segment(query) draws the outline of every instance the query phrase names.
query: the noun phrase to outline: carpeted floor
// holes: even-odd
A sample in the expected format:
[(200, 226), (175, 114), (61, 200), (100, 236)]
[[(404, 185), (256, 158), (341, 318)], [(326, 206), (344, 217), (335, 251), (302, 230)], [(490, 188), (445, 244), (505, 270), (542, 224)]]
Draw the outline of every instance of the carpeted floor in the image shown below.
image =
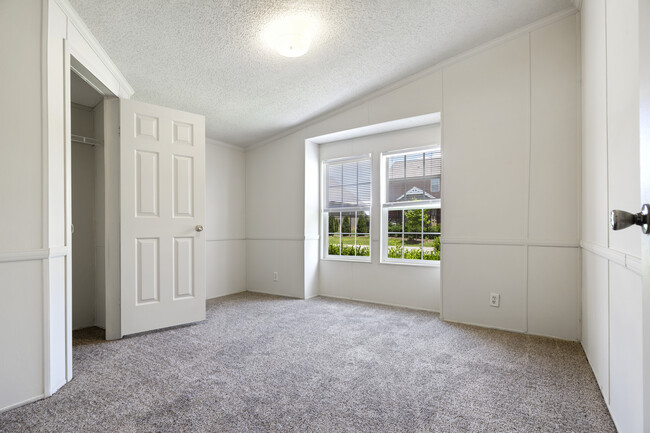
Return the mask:
[(445, 323), (436, 314), (323, 298), (305, 301), (245, 293), (208, 301), (207, 321), (199, 324), (145, 334), (113, 342), (102, 341), (101, 329), (84, 330), (75, 334), (74, 365), (75, 378), (52, 397), (0, 414), (0, 432), (11, 432), (615, 432), (614, 427), (580, 345), (576, 343)]

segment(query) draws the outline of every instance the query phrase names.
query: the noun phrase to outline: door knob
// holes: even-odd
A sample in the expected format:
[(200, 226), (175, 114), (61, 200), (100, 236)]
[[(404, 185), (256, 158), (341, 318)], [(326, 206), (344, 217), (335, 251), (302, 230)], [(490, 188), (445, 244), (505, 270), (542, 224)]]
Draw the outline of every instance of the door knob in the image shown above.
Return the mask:
[(650, 208), (650, 204), (643, 204), (641, 212), (634, 214), (620, 210), (612, 210), (610, 213), (610, 227), (614, 230), (621, 230), (633, 225), (640, 225), (644, 234), (650, 234), (650, 217), (649, 219)]
[(205, 228), (201, 225), (197, 225), (195, 228), (195, 231), (200, 232), (202, 232), (204, 229)]

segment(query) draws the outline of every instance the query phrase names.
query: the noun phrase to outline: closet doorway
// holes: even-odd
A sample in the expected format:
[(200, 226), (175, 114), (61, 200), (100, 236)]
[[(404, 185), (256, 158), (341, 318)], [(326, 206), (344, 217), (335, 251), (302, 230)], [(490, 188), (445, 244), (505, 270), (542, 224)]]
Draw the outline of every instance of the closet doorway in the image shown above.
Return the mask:
[(104, 339), (106, 326), (106, 261), (105, 187), (104, 96), (92, 83), (73, 68), (70, 74), (70, 144), (72, 240), (71, 259), (72, 331), (86, 330), (82, 335)]

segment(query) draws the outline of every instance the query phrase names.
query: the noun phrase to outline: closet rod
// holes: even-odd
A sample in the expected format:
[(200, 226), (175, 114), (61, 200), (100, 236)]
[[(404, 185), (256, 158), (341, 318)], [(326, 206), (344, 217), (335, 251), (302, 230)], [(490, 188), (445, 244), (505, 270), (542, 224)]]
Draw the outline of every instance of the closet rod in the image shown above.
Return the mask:
[(71, 141), (79, 143), (91, 145), (92, 146), (101, 145), (102, 143), (101, 141), (93, 138), (81, 136), (79, 135), (71, 134)]

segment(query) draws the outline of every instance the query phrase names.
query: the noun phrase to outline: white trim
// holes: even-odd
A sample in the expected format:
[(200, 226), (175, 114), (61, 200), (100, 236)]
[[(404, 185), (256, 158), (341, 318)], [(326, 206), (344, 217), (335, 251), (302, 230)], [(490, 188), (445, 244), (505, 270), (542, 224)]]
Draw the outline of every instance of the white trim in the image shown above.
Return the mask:
[(11, 262), (33, 261), (38, 260), (43, 260), (51, 258), (67, 256), (69, 253), (69, 248), (64, 246), (60, 247), (47, 248), (19, 251), (10, 251), (0, 252), (0, 263)]
[(625, 266), (628, 269), (640, 275), (642, 275), (643, 271), (643, 266), (642, 259), (640, 258), (629, 255), (626, 255)]
[(606, 259), (611, 262), (619, 265), (639, 275), (642, 275), (642, 261), (639, 257), (605, 247), (585, 241), (581, 241), (580, 244), (581, 248), (594, 254)]
[(247, 241), (303, 241), (307, 239), (304, 235), (277, 235), (273, 236), (269, 235), (260, 235), (258, 236), (245, 237)]
[[(332, 164), (336, 164), (346, 162), (351, 162), (367, 160), (372, 160), (372, 154), (370, 153), (360, 155), (341, 157), (334, 158), (326, 160), (321, 160), (321, 164), (325, 165)], [(310, 139), (309, 141), (311, 141), (316, 144), (321, 144)]]
[(316, 144), (325, 144), (340, 141), (353, 139), (402, 130), (440, 123), (440, 112), (437, 112), (388, 121), (330, 133), (310, 138), (308, 140)]
[[(441, 145), (439, 141), (430, 145), (411, 148), (405, 148), (396, 150), (380, 152), (382, 157), (394, 156), (398, 156), (405, 155), (411, 153), (425, 153), (430, 152), (437, 153), (441, 154)], [(436, 114), (440, 115), (440, 112), (436, 113)]]
[(53, 247), (49, 249), (49, 258), (54, 258), (67, 256), (70, 252), (70, 247), (64, 246), (60, 246), (58, 247)]
[(344, 262), (351, 263), (361, 263), (372, 264), (371, 256), (354, 256), (332, 255), (327, 255), (319, 259), (322, 261)]
[(261, 141), (242, 146), (247, 151), (253, 150), (295, 133), (299, 131), (356, 107), (411, 83), (428, 75), (432, 74), (472, 56), (514, 39), (524, 34), (532, 32), (561, 20), (578, 12), (573, 6), (565, 9), (482, 44), (447, 59), (437, 64), (383, 87), (379, 90), (372, 92), (338, 108), (326, 112), (311, 119)]
[(428, 268), (440, 268), (440, 260), (434, 260), (412, 259), (392, 259), (388, 258), (380, 260), (380, 264), (384, 265), (391, 265), (412, 266)]
[(117, 80), (119, 84), (119, 97), (129, 98), (134, 94), (134, 90), (123, 75), (116, 66), (85, 24), (81, 18), (71, 5), (68, 0), (54, 0), (66, 15), (69, 21), (67, 25), (73, 24), (104, 65)]
[(546, 247), (565, 248), (579, 248), (580, 244), (577, 242), (555, 241), (540, 241), (520, 239), (476, 239), (454, 238), (450, 238), (443, 235), (441, 238), (441, 244), (481, 245), (510, 246)]
[(244, 241), (247, 239), (244, 237), (230, 237), (226, 236), (224, 237), (219, 237), (211, 239), (206, 239), (206, 242), (215, 242), (234, 241)]
[(42, 394), (35, 396), (17, 403), (7, 406), (3, 408), (0, 408), (0, 413), (2, 413), (16, 408), (45, 398), (46, 396), (45, 394)]
[(206, 146), (207, 144), (214, 145), (220, 147), (236, 150), (242, 152), (246, 151), (243, 147), (235, 145), (218, 140), (212, 138), (206, 137), (205, 140)]
[(382, 203), (382, 209), (393, 210), (399, 210), (422, 209), (441, 209), (441, 199), (431, 199), (429, 200), (418, 200), (399, 202), (394, 202)]
[(0, 263), (9, 262), (30, 261), (47, 259), (49, 256), (49, 249), (34, 249), (36, 250), (14, 251), (0, 252)]
[(358, 298), (346, 297), (331, 295), (320, 294), (316, 296), (318, 297), (329, 298), (333, 299), (350, 301), (357, 302), (361, 302), (365, 304), (373, 304), (377, 305), (408, 309), (411, 310), (427, 312), (436, 314), (440, 314), (440, 311), (435, 309), (420, 308), (411, 306), (389, 303), (369, 300)]
[[(251, 289), (249, 288), (244, 291), (259, 294), (274, 296), (290, 299), (293, 299), (298, 301), (305, 300), (305, 298), (303, 297), (299, 297), (291, 295), (283, 294), (271, 291), (257, 290)], [(240, 293), (242, 292), (237, 292)]]

